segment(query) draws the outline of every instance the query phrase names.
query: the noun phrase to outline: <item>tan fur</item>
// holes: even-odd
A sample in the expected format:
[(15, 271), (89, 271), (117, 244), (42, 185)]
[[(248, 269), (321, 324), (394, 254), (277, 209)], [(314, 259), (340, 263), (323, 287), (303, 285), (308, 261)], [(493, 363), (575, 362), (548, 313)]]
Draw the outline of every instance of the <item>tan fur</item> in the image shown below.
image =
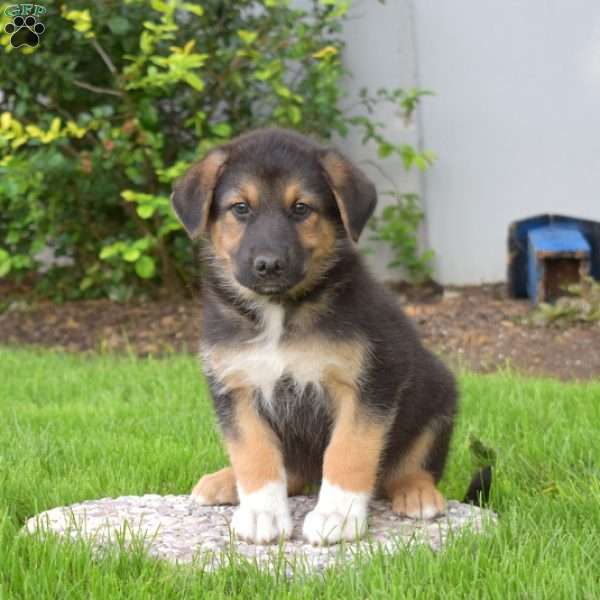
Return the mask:
[(435, 434), (430, 428), (426, 428), (417, 438), (407, 453), (401, 456), (396, 466), (393, 470), (390, 479), (399, 479), (407, 475), (410, 475), (421, 470), (435, 440)]
[(244, 225), (239, 221), (235, 217), (231, 211), (227, 211), (221, 218), (213, 222), (210, 227), (210, 237), (215, 255), (225, 260), (229, 268), (231, 268), (231, 256), (238, 250), (244, 231)]
[[(202, 476), (192, 490), (191, 495), (201, 497), (204, 503), (208, 505), (235, 504), (239, 502), (236, 486), (236, 481), (233, 469), (231, 465), (213, 473)], [(303, 491), (305, 484), (304, 480), (300, 477), (294, 474), (287, 474), (287, 480), (288, 496), (299, 495)]]
[(191, 495), (202, 498), (203, 502), (209, 505), (228, 504), (237, 504), (239, 501), (236, 486), (236, 481), (232, 467), (226, 467), (216, 472), (202, 476), (192, 490)]
[(318, 319), (328, 314), (331, 297), (329, 291), (325, 291), (314, 301), (304, 301), (298, 305), (292, 319), (287, 322), (287, 327), (290, 334), (299, 334), (306, 335), (306, 332), (313, 329)]
[(244, 491), (248, 493), (258, 490), (269, 482), (282, 480), (284, 472), (282, 455), (274, 434), (259, 416), (253, 406), (251, 391), (236, 394), (234, 433), (230, 432), (225, 438), (226, 444), (235, 476)]
[(258, 209), (260, 202), (260, 197), (259, 186), (255, 181), (251, 180), (247, 180), (241, 185), (240, 189), (241, 195), (238, 201), (247, 201), (248, 203), (254, 210)]
[(420, 470), (404, 476), (399, 479), (387, 482), (385, 489), (387, 496), (392, 501), (392, 510), (400, 515), (417, 516), (421, 515), (424, 507), (435, 507), (438, 513), (444, 512), (446, 508), (446, 502), (443, 496), (437, 489), (432, 475), (424, 470)]
[(367, 346), (361, 342), (355, 341), (334, 342), (324, 338), (317, 338), (320, 343), (316, 344), (315, 350), (321, 352), (335, 352), (339, 360), (325, 369), (322, 384), (328, 388), (336, 406), (336, 410), (340, 411), (344, 401), (350, 391), (353, 402), (357, 402), (356, 390), (365, 361), (368, 357), (369, 351)]
[[(232, 257), (238, 250), (245, 231), (245, 225), (237, 219), (231, 211), (227, 209), (220, 218), (211, 223), (209, 229), (210, 240), (213, 254), (222, 261), (222, 269), (231, 285), (241, 292), (245, 290), (237, 282), (235, 277)], [(241, 202), (248, 202), (253, 209), (258, 209), (260, 199), (259, 188), (256, 182), (252, 180), (246, 180), (241, 186), (239, 191), (234, 194), (230, 194), (227, 198), (229, 205)]]
[(201, 188), (201, 192), (207, 199), (202, 206), (202, 212), (200, 224), (196, 231), (192, 232), (192, 237), (196, 237), (206, 229), (214, 189), (219, 173), (227, 158), (227, 153), (221, 150), (214, 150), (207, 155), (197, 166), (193, 167), (187, 177), (197, 177)]
[[(297, 201), (305, 201), (301, 196), (302, 189), (301, 185), (299, 181), (291, 181), (286, 185), (284, 190), (283, 197), (284, 204), (288, 209)], [(308, 201), (307, 204), (311, 204)]]
[(336, 244), (336, 235), (334, 223), (314, 212), (297, 226), (300, 242), (305, 248), (311, 251), (311, 257), (303, 280), (290, 290), (290, 296), (295, 297), (302, 294), (306, 290), (311, 289), (314, 285), (330, 266), (335, 254)]
[(435, 441), (436, 434), (435, 429), (436, 424), (432, 423), (416, 439), (409, 450), (404, 454), (382, 483), (382, 494), (392, 501), (392, 509), (402, 515), (419, 515), (422, 511), (422, 506), (434, 506), (440, 513), (445, 510), (446, 503), (440, 492), (436, 489), (434, 480), (432, 475), (423, 469), (427, 457)]
[(332, 184), (332, 190), (343, 223), (347, 231), (352, 235), (352, 230), (347, 210), (345, 203), (337, 190), (343, 187), (347, 180), (348, 176), (348, 168), (347, 163), (334, 153), (329, 153), (322, 157), (321, 162)]
[(336, 419), (330, 443), (324, 455), (323, 476), (329, 482), (349, 491), (370, 493), (375, 485), (379, 463), (385, 441), (386, 425), (365, 414), (359, 402), (356, 390), (352, 385), (341, 383), (339, 378), (332, 378), (327, 387), (336, 405)]
[[(240, 285), (236, 279), (233, 260), (233, 256), (238, 249), (244, 233), (245, 228), (244, 224), (237, 220), (231, 211), (226, 211), (220, 218), (212, 222), (209, 227), (209, 232), (211, 243), (211, 252), (213, 257), (220, 261), (220, 271), (224, 280), (242, 296), (246, 296), (250, 299), (254, 299), (254, 293)], [(235, 314), (232, 310), (230, 318), (235, 318)]]
[[(300, 321), (287, 324), (290, 330), (299, 332), (301, 336), (281, 341), (278, 348), (279, 356), (287, 371), (301, 381), (310, 381), (329, 387), (330, 383), (353, 385), (358, 380), (367, 352), (366, 348), (358, 342), (336, 341), (314, 334), (309, 336), (305, 334), (307, 322), (312, 316), (307, 307), (305, 311), (295, 317)], [(247, 364), (245, 357), (261, 355), (261, 340), (254, 343), (248, 343), (243, 348), (235, 347), (226, 344), (214, 346), (204, 351), (204, 358), (206, 365), (225, 385), (228, 390), (244, 390), (250, 383), (248, 369), (252, 369), (256, 363)]]
[(337, 154), (333, 152), (329, 152), (322, 157), (321, 162), (327, 173), (334, 187), (342, 187), (346, 182), (348, 175), (348, 164)]

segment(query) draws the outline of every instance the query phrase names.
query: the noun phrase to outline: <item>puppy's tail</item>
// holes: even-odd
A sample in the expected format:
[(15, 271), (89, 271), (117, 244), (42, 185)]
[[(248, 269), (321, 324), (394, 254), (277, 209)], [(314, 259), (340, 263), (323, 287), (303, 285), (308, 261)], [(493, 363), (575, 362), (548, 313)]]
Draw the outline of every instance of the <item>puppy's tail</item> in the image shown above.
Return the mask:
[(475, 504), (484, 507), (488, 505), (492, 481), (493, 470), (492, 465), (488, 465), (480, 468), (473, 476), (471, 482), (463, 500), (464, 503)]

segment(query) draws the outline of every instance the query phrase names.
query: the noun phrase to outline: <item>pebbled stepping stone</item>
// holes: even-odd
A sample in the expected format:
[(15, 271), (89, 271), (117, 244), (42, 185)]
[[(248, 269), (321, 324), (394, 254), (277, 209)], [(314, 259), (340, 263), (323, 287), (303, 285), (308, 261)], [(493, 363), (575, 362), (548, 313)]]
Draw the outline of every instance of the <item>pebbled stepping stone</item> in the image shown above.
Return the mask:
[(404, 552), (422, 543), (436, 551), (442, 548), (450, 533), (456, 534), (465, 529), (480, 532), (497, 521), (496, 515), (488, 510), (455, 501), (449, 501), (447, 514), (431, 520), (421, 521), (400, 517), (391, 511), (389, 503), (382, 501), (371, 501), (369, 532), (366, 538), (357, 542), (315, 548), (301, 538), (301, 527), (304, 517), (316, 504), (316, 496), (296, 496), (289, 499), (294, 528), (293, 537), (279, 545), (263, 546), (233, 539), (230, 533), (229, 525), (235, 506), (200, 506), (188, 496), (147, 494), (143, 496), (126, 496), (85, 501), (71, 506), (54, 508), (29, 519), (23, 529), (24, 532), (45, 534), (51, 532), (67, 539), (84, 538), (98, 550), (113, 546), (129, 546), (132, 542), (143, 543), (151, 557), (180, 564), (193, 563), (207, 570), (215, 570), (232, 558), (232, 550), (262, 567), (271, 568), (285, 560), (288, 576), (295, 571), (294, 564), (309, 571), (321, 571), (342, 562), (346, 564), (359, 553), (372, 551), (379, 548), (388, 553)]

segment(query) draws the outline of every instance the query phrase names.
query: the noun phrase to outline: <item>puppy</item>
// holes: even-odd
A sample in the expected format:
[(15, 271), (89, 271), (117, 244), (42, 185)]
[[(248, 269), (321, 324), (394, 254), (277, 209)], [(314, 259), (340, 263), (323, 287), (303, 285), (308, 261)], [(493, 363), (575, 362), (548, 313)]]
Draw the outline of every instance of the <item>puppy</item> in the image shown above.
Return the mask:
[(304, 518), (303, 535), (312, 544), (328, 544), (365, 535), (369, 500), (375, 496), (388, 498), (397, 514), (428, 519), (445, 511), (445, 500), (435, 486), (444, 470), (457, 402), (454, 380), (448, 370), (423, 347), (395, 297), (369, 275), (355, 245), (376, 204), (376, 189), (363, 173), (336, 150), (322, 147), (293, 132), (276, 129), (256, 130), (213, 150), (179, 181), (171, 198), (174, 210), (189, 236), (203, 239), (204, 272), (202, 290), (201, 357), (232, 466), (201, 478), (191, 494), (202, 504), (238, 503), (231, 525), (238, 537), (257, 543), (268, 543), (293, 533), (287, 498), (311, 484), (321, 484), (316, 507)]

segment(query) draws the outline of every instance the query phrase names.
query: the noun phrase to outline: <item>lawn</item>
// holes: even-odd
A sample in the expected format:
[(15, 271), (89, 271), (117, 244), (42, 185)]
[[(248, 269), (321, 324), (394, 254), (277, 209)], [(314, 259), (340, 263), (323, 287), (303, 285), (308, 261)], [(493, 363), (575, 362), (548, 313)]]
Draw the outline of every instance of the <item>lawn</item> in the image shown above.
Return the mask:
[(16, 535), (26, 518), (43, 509), (91, 498), (148, 493), (187, 493), (200, 474), (221, 467), (226, 460), (215, 430), (210, 402), (193, 358), (177, 356), (159, 360), (128, 358), (67, 356), (53, 353), (0, 349), (0, 598), (54, 599), (81, 598), (403, 598), (600, 598), (600, 383), (564, 384), (549, 380), (524, 379), (509, 373), (486, 376), (462, 373), (462, 407), (443, 489), (449, 497), (462, 497), (473, 467), (468, 449), (468, 433), (473, 433), (498, 450), (498, 464), (490, 502), (501, 518), (499, 526), (481, 539), (468, 534), (454, 540), (439, 556), (425, 549), (392, 557), (376, 556), (359, 566), (295, 580), (260, 573), (251, 565), (238, 564), (214, 574), (163, 565), (139, 553), (111, 555), (99, 562), (82, 543), (73, 546)]

